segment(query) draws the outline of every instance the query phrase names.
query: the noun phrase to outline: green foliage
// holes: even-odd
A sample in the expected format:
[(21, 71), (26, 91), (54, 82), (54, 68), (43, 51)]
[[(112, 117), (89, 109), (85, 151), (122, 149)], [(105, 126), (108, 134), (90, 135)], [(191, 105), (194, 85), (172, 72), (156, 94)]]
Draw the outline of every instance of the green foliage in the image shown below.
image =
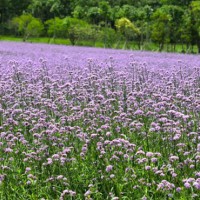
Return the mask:
[(183, 17), (182, 18), (182, 22), (180, 30), (181, 34), (181, 38), (183, 42), (187, 44), (191, 43), (192, 35), (192, 29), (191, 16), (189, 12), (188, 11), (187, 9), (184, 13)]
[(78, 7), (77, 5), (72, 13), (74, 18), (83, 19), (85, 16), (85, 9), (82, 7), (78, 5)]
[(78, 26), (83, 27), (88, 25), (88, 23), (86, 21), (75, 18), (69, 17), (67, 17), (65, 18), (63, 23), (68, 27), (66, 28), (70, 28), (74, 26)]
[(23, 35), (23, 40), (26, 41), (28, 37), (33, 36), (37, 36), (41, 35), (42, 32), (44, 28), (42, 22), (38, 19), (33, 17), (32, 15), (28, 14), (24, 14), (18, 17), (14, 17), (12, 20), (12, 24), (16, 29), (19, 34)]
[(27, 11), (30, 13), (31, 13), (36, 17), (40, 18), (43, 22), (55, 17), (59, 17), (61, 18), (65, 17), (65, 16), (70, 14), (70, 9), (67, 5), (67, 1), (66, 3), (62, 0), (32, 0), (28, 7)]
[(138, 16), (138, 9), (136, 7), (129, 5), (123, 5), (122, 8), (123, 12), (123, 16), (131, 20), (136, 20)]
[(63, 23), (66, 27), (67, 28), (66, 30), (67, 36), (71, 42), (72, 45), (75, 45), (77, 41), (83, 38), (84, 37), (88, 37), (88, 35), (90, 32), (91, 31), (87, 31), (91, 28), (89, 24), (86, 22), (82, 20), (74, 18), (68, 17), (66, 18), (65, 18)]
[(178, 42), (180, 42), (181, 34), (181, 29), (182, 17), (184, 12), (183, 9), (177, 6), (169, 5), (164, 5), (156, 10), (153, 14), (152, 17), (153, 21), (152, 26), (152, 40), (160, 44), (160, 49), (161, 51), (165, 43), (169, 43), (174, 44)]
[(116, 27), (119, 32), (124, 36), (126, 40), (128, 40), (134, 37), (135, 36), (140, 34), (140, 31), (129, 19), (125, 18), (120, 18), (122, 19), (117, 20), (115, 24)]
[(101, 20), (105, 22), (107, 25), (107, 22), (111, 20), (111, 7), (107, 1), (102, 1), (99, 3), (99, 7), (101, 10)]
[(62, 37), (60, 38), (66, 37), (66, 31), (67, 29), (65, 23), (64, 25), (64, 20), (57, 17), (56, 17), (53, 19), (47, 20), (45, 23), (45, 24), (47, 27), (47, 31), (48, 35), (52, 37), (53, 35), (54, 39), (56, 37)]
[(92, 7), (88, 9), (87, 14), (88, 21), (92, 23), (97, 24), (101, 21), (102, 15), (102, 10), (98, 7)]
[[(70, 41), (72, 45), (74, 45), (79, 41), (84, 40), (88, 41), (92, 41), (95, 46), (96, 39), (97, 40), (100, 36), (100, 31), (98, 26), (88, 24), (85, 21), (74, 18), (66, 17), (68, 18), (63, 19), (62, 22), (60, 32), (63, 34), (65, 34), (65, 37), (69, 38)], [(53, 34), (53, 31), (52, 32)]]
[[(37, 18), (44, 23), (46, 29), (45, 36), (55, 37), (69, 37), (69, 35), (80, 35), (74, 38), (79, 38), (82, 36), (77, 32), (83, 32), (85, 38), (89, 38), (93, 41), (104, 38), (103, 41), (109, 40), (111, 39), (106, 39), (104, 31), (100, 33), (92, 26), (100, 26), (109, 27), (113, 29), (118, 29), (117, 33), (120, 37), (120, 39), (127, 41), (135, 40), (139, 44), (148, 43), (152, 41), (160, 45), (159, 49), (162, 50), (165, 44), (170, 45), (176, 45), (178, 42), (190, 46), (198, 45), (200, 50), (200, 0), (141, 0), (137, 1), (127, 0), (89, 0), (87, 1), (81, 0), (1, 0), (0, 2), (0, 33), (5, 35), (14, 33), (10, 29), (10, 23), (11, 19), (24, 15), (24, 13), (28, 13)], [(41, 34), (36, 30), (42, 27), (40, 22), (32, 22), (27, 28), (19, 28), (21, 23), (16, 18), (12, 23), (14, 26), (18, 35), (23, 35), (24, 39), (32, 35)], [(116, 21), (121, 19), (128, 19), (134, 23), (133, 27), (116, 28)], [(74, 19), (74, 27), (67, 27), (65, 17)], [(84, 21), (85, 25), (81, 26), (80, 22), (75, 22), (77, 20)], [(94, 37), (90, 36), (92, 32), (95, 33)], [(114, 35), (112, 29), (109, 34)], [(33, 30), (33, 26), (37, 26), (35, 30)], [(22, 19), (26, 21), (30, 19)], [(111, 46), (109, 44), (104, 46)], [(76, 41), (81, 39), (75, 39)]]
[(200, 25), (200, 1), (192, 1), (190, 6), (191, 10), (191, 15), (192, 21), (194, 26), (198, 29), (198, 28)]
[(197, 44), (199, 53), (200, 53), (200, 34), (199, 30), (200, 24), (200, 1), (192, 1), (190, 5), (191, 11), (190, 9), (191, 23), (192, 25), (191, 26), (192, 40), (192, 44)]
[[(15, 16), (21, 15), (26, 8), (27, 8), (31, 1), (32, 0), (0, 0), (0, 24), (2, 24), (6, 23), (12, 18)], [(8, 27), (8, 24), (7, 25)]]
[(101, 29), (100, 37), (103, 43), (104, 43), (104, 47), (109, 47), (110, 49), (117, 40), (117, 35), (114, 29), (106, 27), (105, 27)]
[(115, 6), (112, 8), (111, 15), (111, 19), (114, 21), (123, 17), (124, 17), (124, 13), (123, 9), (119, 6)]

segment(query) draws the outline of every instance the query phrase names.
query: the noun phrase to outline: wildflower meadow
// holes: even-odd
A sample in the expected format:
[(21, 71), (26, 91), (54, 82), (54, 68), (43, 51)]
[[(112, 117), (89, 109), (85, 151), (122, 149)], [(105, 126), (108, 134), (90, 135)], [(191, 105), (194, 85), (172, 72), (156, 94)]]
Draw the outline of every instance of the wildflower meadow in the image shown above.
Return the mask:
[(0, 200), (7, 200), (110, 200), (196, 200), (200, 198), (200, 57), (196, 55), (188, 55), (135, 51), (131, 51), (78, 47), (70, 47), (58, 45), (0, 42)]

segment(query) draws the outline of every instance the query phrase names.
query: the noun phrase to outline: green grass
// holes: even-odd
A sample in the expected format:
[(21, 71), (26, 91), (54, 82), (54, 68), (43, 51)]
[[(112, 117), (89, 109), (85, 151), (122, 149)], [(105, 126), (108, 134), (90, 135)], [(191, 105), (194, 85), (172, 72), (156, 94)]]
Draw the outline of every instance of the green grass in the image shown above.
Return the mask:
[[(134, 41), (127, 43), (129, 44), (123, 45), (126, 43), (123, 41), (121, 41), (117, 43), (112, 44), (112, 46), (105, 46), (103, 42), (101, 41), (96, 41), (95, 43), (92, 41), (77, 41), (76, 45), (79, 46), (87, 46), (91, 47), (108, 48), (119, 49), (138, 50), (155, 51), (159, 51), (159, 46), (156, 44), (151, 42), (149, 43), (144, 43), (141, 49), (139, 49), (138, 44)], [(40, 37), (36, 38), (30, 38), (26, 41), (28, 42), (35, 43), (43, 43), (54, 44), (71, 45), (71, 43), (69, 39), (61, 38), (55, 38), (55, 39), (47, 37)], [(0, 41), (9, 41), (22, 42), (23, 40), (21, 37), (7, 36), (0, 35)], [(184, 45), (184, 51), (187, 53), (196, 53), (198, 52), (197, 47), (198, 46), (194, 46), (193, 51), (190, 47), (186, 52), (186, 45)], [(181, 44), (177, 44), (176, 46), (175, 53), (182, 53), (182, 46)], [(172, 52), (170, 44), (167, 49), (167, 45), (165, 45), (162, 51), (163, 52)]]

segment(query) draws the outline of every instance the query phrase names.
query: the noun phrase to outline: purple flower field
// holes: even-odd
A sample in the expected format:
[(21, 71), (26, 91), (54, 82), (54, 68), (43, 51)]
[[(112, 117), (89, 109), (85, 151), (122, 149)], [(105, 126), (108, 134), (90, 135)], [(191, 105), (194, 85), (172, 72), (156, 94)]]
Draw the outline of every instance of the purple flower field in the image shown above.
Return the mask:
[(0, 200), (24, 199), (37, 200), (67, 199), (86, 200), (143, 200), (178, 199), (187, 200), (200, 198), (200, 56), (175, 54), (115, 50), (79, 47), (72, 47), (53, 45), (4, 42), (0, 42)]

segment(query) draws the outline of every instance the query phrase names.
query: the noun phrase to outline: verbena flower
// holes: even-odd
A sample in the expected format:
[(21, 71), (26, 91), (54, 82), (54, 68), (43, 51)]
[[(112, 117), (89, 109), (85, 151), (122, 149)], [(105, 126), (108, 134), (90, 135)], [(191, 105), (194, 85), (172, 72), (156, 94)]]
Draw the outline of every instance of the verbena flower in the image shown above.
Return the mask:
[(106, 172), (109, 172), (113, 170), (113, 166), (112, 165), (108, 165), (106, 168)]

